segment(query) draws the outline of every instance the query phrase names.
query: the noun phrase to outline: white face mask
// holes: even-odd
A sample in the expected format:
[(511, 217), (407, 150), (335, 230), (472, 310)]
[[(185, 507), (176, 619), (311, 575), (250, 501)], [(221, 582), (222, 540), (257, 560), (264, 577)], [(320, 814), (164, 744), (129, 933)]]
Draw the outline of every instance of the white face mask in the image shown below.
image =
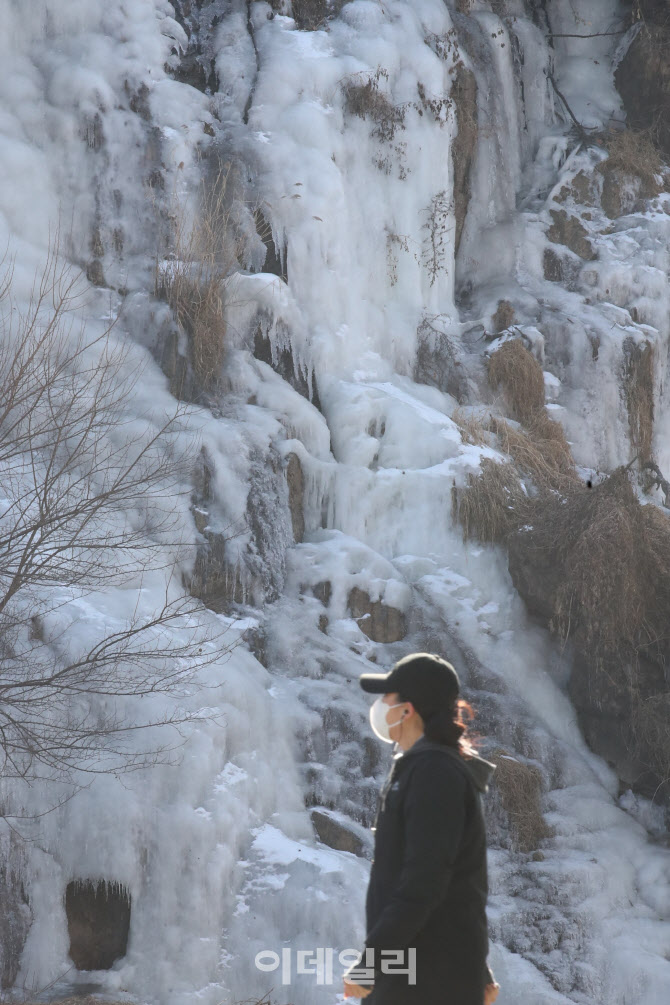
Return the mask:
[(398, 707), (406, 703), (398, 703), (393, 705), (389, 705), (383, 702), (382, 695), (375, 700), (370, 709), (369, 717), (371, 727), (376, 736), (385, 742), (392, 743), (394, 742), (390, 735), (389, 730), (402, 721), (402, 716), (396, 722), (388, 723), (386, 717), (388, 710)]

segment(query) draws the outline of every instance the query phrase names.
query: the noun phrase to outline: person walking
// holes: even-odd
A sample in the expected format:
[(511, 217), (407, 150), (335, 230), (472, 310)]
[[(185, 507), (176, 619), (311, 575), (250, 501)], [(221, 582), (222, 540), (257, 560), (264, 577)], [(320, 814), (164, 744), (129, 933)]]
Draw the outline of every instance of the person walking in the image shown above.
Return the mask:
[(470, 707), (459, 699), (460, 683), (454, 667), (439, 656), (418, 652), (401, 659), (387, 674), (363, 674), (359, 682), (366, 692), (378, 695), (370, 711), (371, 728), (380, 739), (398, 745), (390, 773), (381, 790), (374, 827), (374, 854), (366, 900), (366, 938), (361, 960), (344, 974), (344, 997), (367, 998), (366, 1005), (492, 1005), (500, 990), (488, 963), (486, 835), (480, 798), (496, 766), (478, 756), (468, 741), (462, 712)]

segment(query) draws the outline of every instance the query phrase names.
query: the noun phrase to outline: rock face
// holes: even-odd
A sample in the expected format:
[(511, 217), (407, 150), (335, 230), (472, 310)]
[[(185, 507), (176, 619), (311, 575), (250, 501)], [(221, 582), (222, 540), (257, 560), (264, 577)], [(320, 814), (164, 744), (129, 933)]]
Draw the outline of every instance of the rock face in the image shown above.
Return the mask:
[(264, 334), (260, 324), (255, 334), (253, 353), (254, 357), (270, 366), (300, 394), (312, 402), (316, 408), (321, 409), (317, 386), (314, 382), (310, 385), (307, 377), (300, 368), (296, 367), (292, 351), (289, 347), (282, 348), (273, 355), (272, 347), (269, 339)]
[[(579, 725), (589, 746), (608, 762), (619, 778), (622, 788), (629, 788), (656, 802), (670, 802), (670, 783), (659, 778), (658, 772), (651, 767), (656, 759), (657, 751), (653, 749), (654, 737), (648, 730), (636, 731), (629, 684), (615, 668), (607, 668), (599, 672), (579, 654), (575, 660), (568, 686), (569, 695), (577, 711)], [(642, 658), (636, 673), (636, 685), (648, 700), (667, 691), (660, 666)]]
[(653, 128), (657, 145), (666, 156), (670, 156), (670, 62), (667, 57), (670, 46), (670, 26), (667, 22), (667, 4), (662, 0), (647, 0), (640, 5), (644, 10), (644, 23), (615, 72), (615, 85), (622, 99), (626, 111), (628, 125), (636, 130)]
[(603, 185), (601, 195), (601, 205), (603, 210), (610, 219), (615, 219), (631, 211), (638, 201), (641, 186), (640, 180), (615, 169), (608, 170), (606, 161), (602, 168), (603, 178)]
[(295, 453), (291, 453), (288, 458), (286, 474), (289, 496), (289, 506), (294, 540), (297, 544), (304, 539), (305, 525), (303, 505), (304, 489), (304, 476), (300, 459)]
[(350, 592), (348, 598), (348, 607), (353, 618), (357, 620), (361, 629), (372, 641), (380, 643), (392, 643), (402, 640), (407, 632), (405, 615), (399, 610), (380, 601), (372, 601), (367, 593), (355, 586)]
[[(173, 4), (175, 18), (184, 30), (188, 40), (186, 50), (179, 53), (180, 57), (177, 65), (172, 71), (175, 79), (203, 91), (216, 91), (218, 81), (211, 41), (214, 34), (214, 30), (220, 19), (220, 13), (212, 0), (176, 0)], [(175, 57), (178, 51), (176, 46), (174, 53)]]
[(547, 234), (550, 241), (557, 244), (561, 244), (567, 247), (581, 258), (588, 261), (594, 260), (597, 256), (588, 238), (588, 233), (577, 217), (570, 215), (564, 210), (550, 210), (553, 223)]
[(70, 956), (78, 970), (95, 970), (110, 969), (115, 960), (126, 955), (131, 909), (131, 900), (128, 891), (118, 884), (98, 881), (73, 881), (66, 886), (65, 905), (70, 941)]
[(348, 820), (341, 815), (323, 808), (315, 808), (310, 811), (312, 823), (320, 841), (337, 850), (349, 852), (363, 858), (371, 843), (369, 836), (360, 825)]
[(246, 545), (237, 554), (237, 561), (231, 560), (228, 543), (237, 528), (219, 530), (212, 527), (211, 469), (207, 457), (203, 455), (195, 479), (192, 511), (197, 528), (202, 537), (190, 583), (190, 593), (202, 599), (207, 606), (218, 612), (226, 612), (232, 605), (250, 601), (259, 607), (276, 599), (284, 583), (286, 552), (293, 542), (294, 533), (304, 533), (304, 519), (301, 525), (302, 509), (302, 471), (294, 462), (291, 479), (293, 497), (291, 502), (282, 458), (274, 447), (267, 452), (251, 457), (247, 505), (242, 533), (247, 537)]

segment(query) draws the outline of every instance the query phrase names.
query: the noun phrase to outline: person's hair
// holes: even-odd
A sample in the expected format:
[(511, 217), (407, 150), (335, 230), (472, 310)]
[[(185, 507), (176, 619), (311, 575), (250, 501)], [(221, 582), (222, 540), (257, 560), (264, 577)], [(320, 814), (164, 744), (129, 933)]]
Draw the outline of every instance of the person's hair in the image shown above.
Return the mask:
[(471, 705), (463, 699), (455, 699), (453, 703), (434, 712), (429, 716), (423, 717), (425, 738), (431, 741), (456, 748), (463, 757), (470, 757), (476, 754), (476, 750), (474, 746), (475, 738), (468, 734), (469, 724), (475, 719), (475, 713)]

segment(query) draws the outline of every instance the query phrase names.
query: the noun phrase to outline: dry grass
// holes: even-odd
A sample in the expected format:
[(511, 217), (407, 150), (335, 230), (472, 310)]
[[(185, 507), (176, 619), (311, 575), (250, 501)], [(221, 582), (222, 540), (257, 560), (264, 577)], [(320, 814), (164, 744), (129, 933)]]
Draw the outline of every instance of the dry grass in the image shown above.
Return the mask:
[(488, 365), (488, 380), (493, 389), (502, 388), (506, 404), (513, 418), (525, 424), (531, 420), (535, 412), (544, 408), (545, 394), (543, 371), (539, 363), (532, 354), (523, 344), (521, 340), (514, 338), (505, 342), (491, 355)]
[(483, 412), (467, 412), (460, 407), (455, 409), (451, 416), (452, 420), (459, 428), (463, 442), (475, 445), (482, 445), (489, 444), (491, 440), (490, 427), (490, 420), (488, 414)]
[(513, 323), (515, 319), (515, 313), (514, 308), (510, 301), (501, 298), (498, 303), (496, 310), (492, 318), (492, 324), (493, 332), (497, 334), (510, 327)]
[(641, 194), (648, 199), (658, 195), (662, 188), (655, 176), (660, 175), (662, 170), (661, 157), (652, 140), (650, 130), (639, 131), (628, 129), (624, 129), (612, 133), (607, 140), (608, 159), (598, 166), (601, 172), (618, 171), (626, 175), (639, 178), (641, 183)]
[(224, 314), (227, 283), (239, 264), (240, 243), (235, 234), (231, 219), (228, 173), (222, 169), (214, 179), (204, 184), (195, 218), (191, 221), (180, 206), (172, 215), (172, 232), (170, 240), (170, 260), (157, 263), (155, 275), (155, 293), (170, 304), (178, 324), (188, 337), (190, 360), (197, 382), (206, 391), (214, 386), (221, 372), (225, 351), (226, 322)]
[(464, 539), (475, 538), (484, 542), (502, 542), (521, 525), (527, 504), (527, 498), (514, 465), (509, 463), (499, 463), (485, 457), (481, 462), (481, 473), (477, 475), (469, 474), (467, 487), (462, 492), (452, 489), (452, 508), (454, 516), (462, 526)]
[(462, 526), (465, 539), (475, 537), (484, 542), (503, 542), (529, 519), (537, 504), (524, 487), (523, 482), (529, 480), (541, 498), (548, 493), (564, 492), (581, 484), (562, 426), (550, 418), (543, 407), (532, 411), (527, 428), (523, 429), (492, 416), (465, 415), (457, 410), (453, 416), (466, 442), (481, 444), (490, 442), (490, 433), (497, 435), (499, 449), (511, 458), (511, 462), (500, 463), (486, 458), (481, 461), (481, 473), (469, 476), (465, 490), (452, 489), (452, 513)]
[(537, 518), (517, 546), (528, 550), (530, 562), (538, 555), (551, 564), (557, 575), (558, 586), (553, 601), (552, 627), (564, 641), (570, 637), (591, 660), (594, 666), (635, 661), (635, 655), (641, 647), (653, 652), (667, 636), (667, 614), (670, 603), (670, 520), (654, 505), (640, 505), (626, 469), (620, 468), (592, 490), (580, 484), (564, 496), (548, 494), (534, 503)]
[(544, 408), (533, 413), (526, 430), (518, 429), (503, 420), (492, 417), (490, 428), (498, 435), (500, 449), (512, 458), (521, 474), (529, 476), (538, 489), (553, 490), (561, 490), (580, 483), (569, 446), (562, 426), (548, 416)]
[(631, 441), (634, 449), (643, 462), (651, 459), (654, 415), (654, 349), (651, 343), (645, 342), (642, 346), (629, 339), (624, 341), (624, 358), (622, 381), (628, 413)]
[(380, 88), (380, 80), (388, 80), (388, 72), (379, 66), (374, 73), (365, 81), (360, 73), (348, 78), (343, 87), (346, 111), (363, 119), (369, 119), (374, 122), (373, 135), (386, 142), (392, 141), (398, 129), (404, 129), (405, 107), (393, 105), (389, 98)]
[(500, 793), (503, 808), (507, 814), (515, 846), (520, 851), (529, 852), (537, 848), (540, 842), (551, 835), (551, 830), (545, 822), (541, 809), (542, 775), (537, 767), (519, 761), (502, 749), (487, 757), (497, 766), (493, 781)]

